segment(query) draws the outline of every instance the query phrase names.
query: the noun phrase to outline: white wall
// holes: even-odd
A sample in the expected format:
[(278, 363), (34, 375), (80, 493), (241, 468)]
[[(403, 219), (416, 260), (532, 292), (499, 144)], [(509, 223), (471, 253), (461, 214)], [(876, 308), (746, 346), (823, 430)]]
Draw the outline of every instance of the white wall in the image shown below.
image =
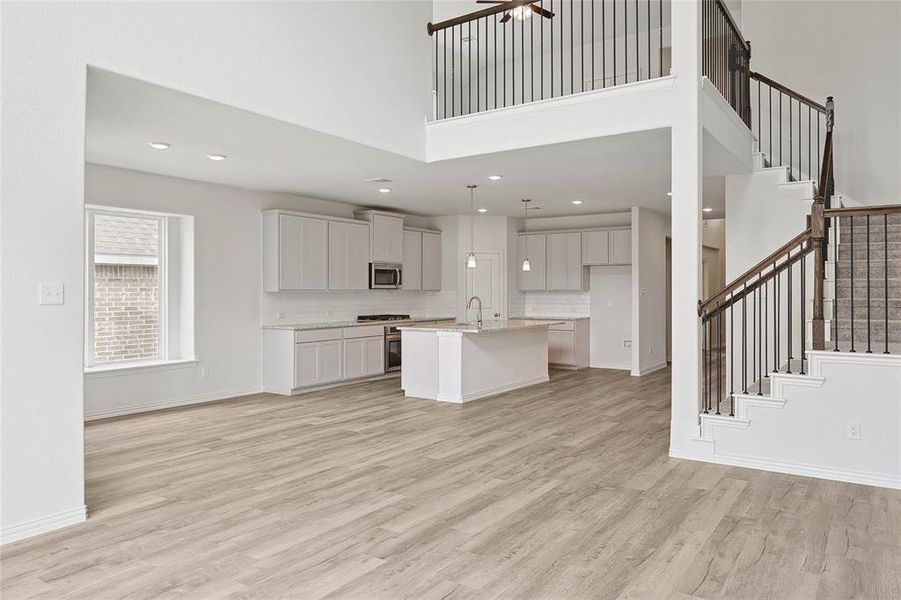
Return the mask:
[(897, 110), (901, 93), (901, 36), (901, 3), (863, 0), (782, 0), (775, 11), (773, 3), (762, 0), (744, 0), (742, 8), (742, 31), (752, 44), (752, 68), (821, 103), (830, 95), (834, 95), (836, 110), (835, 143), (836, 190), (861, 203), (878, 204), (898, 202), (901, 197), (901, 113)]
[(641, 375), (665, 366), (666, 362), (666, 239), (669, 233), (669, 218), (656, 212), (640, 208), (632, 208), (632, 269), (631, 284), (632, 306), (631, 318), (633, 343), (632, 347), (631, 368), (632, 375)]
[[(423, 157), (425, 136), (421, 126), (430, 109), (429, 46), (422, 29), (432, 10), (428, 2), (178, 3), (2, 3), (2, 117), (3, 125), (2, 188), (2, 371), (2, 506), (0, 530), (17, 526), (23, 535), (81, 520), (84, 502), (83, 465), (83, 205), (86, 68), (92, 65), (265, 115), (412, 156)], [(64, 283), (66, 304), (39, 308), (36, 300), (38, 282)]]

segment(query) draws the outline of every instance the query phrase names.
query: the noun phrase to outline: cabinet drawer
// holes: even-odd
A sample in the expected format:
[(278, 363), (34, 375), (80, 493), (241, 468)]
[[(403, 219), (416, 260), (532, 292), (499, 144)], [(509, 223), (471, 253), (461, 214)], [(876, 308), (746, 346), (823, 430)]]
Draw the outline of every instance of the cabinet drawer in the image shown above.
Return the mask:
[(366, 326), (351, 327), (343, 328), (343, 335), (344, 339), (349, 339), (369, 337), (380, 336), (384, 335), (384, 326), (380, 325), (368, 325)]
[(333, 340), (338, 340), (342, 339), (342, 332), (341, 328), (334, 328), (330, 329), (306, 330), (295, 331), (295, 343), (311, 342)]
[(574, 321), (565, 321), (564, 323), (549, 326), (549, 330), (554, 331), (574, 331)]

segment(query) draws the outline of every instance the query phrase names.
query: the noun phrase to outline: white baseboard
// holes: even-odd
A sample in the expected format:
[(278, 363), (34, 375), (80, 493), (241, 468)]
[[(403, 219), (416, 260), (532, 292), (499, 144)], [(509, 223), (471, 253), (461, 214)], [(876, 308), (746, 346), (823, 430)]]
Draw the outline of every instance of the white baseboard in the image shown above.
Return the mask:
[(630, 374), (633, 376), (642, 376), (663, 369), (667, 367), (667, 361), (662, 362), (636, 371), (634, 370), (630, 370)]
[(439, 401), (453, 403), (464, 403), (507, 392), (542, 383), (549, 381), (549, 376), (543, 375), (537, 377), (509, 384), (480, 390), (459, 396), (454, 397), (441, 395), (439, 394), (437, 400)]
[(85, 412), (85, 420), (87, 421), (139, 413), (176, 407), (185, 406), (261, 393), (262, 387), (257, 386), (250, 388), (236, 389), (206, 394), (177, 398), (155, 402), (88, 411)]
[(713, 462), (726, 465), (824, 479), (894, 489), (901, 489), (901, 476), (895, 476), (883, 474), (842, 469), (801, 463), (777, 461), (740, 455), (718, 454), (714, 452)]
[(590, 368), (594, 368), (614, 370), (622, 370), (631, 371), (631, 365), (625, 365), (605, 363), (597, 363), (593, 364), (590, 364)]
[(22, 523), (2, 528), (0, 532), (0, 544), (6, 544), (65, 527), (85, 521), (87, 517), (86, 505), (81, 506)]

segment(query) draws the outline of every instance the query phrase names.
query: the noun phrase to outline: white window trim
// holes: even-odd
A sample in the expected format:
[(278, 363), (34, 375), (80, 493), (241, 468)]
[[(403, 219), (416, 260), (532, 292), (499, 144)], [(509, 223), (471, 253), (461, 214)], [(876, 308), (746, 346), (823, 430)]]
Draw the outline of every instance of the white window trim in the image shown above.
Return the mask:
[[(85, 287), (86, 292), (85, 307), (85, 323), (84, 368), (85, 373), (96, 373), (112, 371), (132, 371), (142, 369), (155, 369), (162, 365), (195, 362), (191, 359), (169, 359), (168, 336), (168, 226), (167, 215), (156, 212), (86, 205), (86, 222)], [(103, 362), (95, 365), (94, 358), (94, 231), (95, 218), (97, 214), (115, 216), (130, 216), (138, 218), (155, 218), (158, 223), (159, 238), (158, 243), (158, 296), (159, 300), (158, 329), (158, 356), (153, 358)]]

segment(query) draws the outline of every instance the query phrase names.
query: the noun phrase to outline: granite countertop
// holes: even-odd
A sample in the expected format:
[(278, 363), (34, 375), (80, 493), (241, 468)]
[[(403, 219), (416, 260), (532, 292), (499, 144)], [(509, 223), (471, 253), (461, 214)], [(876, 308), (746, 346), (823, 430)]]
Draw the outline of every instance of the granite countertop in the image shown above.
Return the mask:
[(412, 317), (408, 320), (399, 321), (395, 320), (368, 321), (362, 322), (354, 320), (336, 321), (312, 322), (277, 324), (263, 325), (261, 329), (288, 330), (306, 330), (340, 328), (373, 325), (383, 325), (391, 323), (410, 323), (436, 321), (453, 321), (456, 317), (441, 316), (439, 317)]
[(399, 327), (400, 331), (418, 331), (472, 333), (476, 334), (493, 333), (541, 327), (559, 324), (563, 321), (553, 320), (523, 319), (509, 319), (511, 320), (489, 321), (484, 322), (481, 328), (474, 323), (452, 323), (445, 325), (430, 325), (426, 326), (413, 324)]
[(561, 316), (555, 315), (553, 316), (517, 316), (511, 317), (511, 319), (520, 320), (554, 320), (565, 321), (586, 320), (591, 317), (585, 316)]

